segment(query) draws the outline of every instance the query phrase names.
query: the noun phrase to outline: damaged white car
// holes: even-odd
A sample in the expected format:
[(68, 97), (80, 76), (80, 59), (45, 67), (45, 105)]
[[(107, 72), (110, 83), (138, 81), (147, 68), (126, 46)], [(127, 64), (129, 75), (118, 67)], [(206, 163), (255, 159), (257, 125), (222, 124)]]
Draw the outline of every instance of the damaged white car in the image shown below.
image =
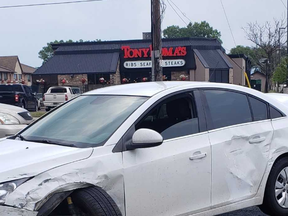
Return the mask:
[(267, 214), (281, 216), (288, 215), (288, 108), (280, 102), (257, 91), (234, 85), (210, 83), (184, 82), (158, 82), (152, 83), (131, 84), (104, 88), (86, 93), (55, 109), (13, 137), (0, 140), (0, 215), (39, 215), (44, 216), (49, 215), (130, 216), (215, 215), (251, 206), (258, 206)]

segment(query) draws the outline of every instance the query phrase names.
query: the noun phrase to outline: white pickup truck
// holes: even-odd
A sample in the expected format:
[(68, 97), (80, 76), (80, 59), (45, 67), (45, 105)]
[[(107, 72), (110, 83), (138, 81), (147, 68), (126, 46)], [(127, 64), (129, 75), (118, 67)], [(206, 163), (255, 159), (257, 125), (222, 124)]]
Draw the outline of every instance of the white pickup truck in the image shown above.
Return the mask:
[(46, 111), (48, 111), (53, 108), (54, 108), (67, 101), (77, 96), (78, 96), (78, 94), (74, 94), (71, 87), (57, 86), (53, 87), (50, 87), (46, 93), (45, 93), (43, 98), (44, 104), (46, 108)]

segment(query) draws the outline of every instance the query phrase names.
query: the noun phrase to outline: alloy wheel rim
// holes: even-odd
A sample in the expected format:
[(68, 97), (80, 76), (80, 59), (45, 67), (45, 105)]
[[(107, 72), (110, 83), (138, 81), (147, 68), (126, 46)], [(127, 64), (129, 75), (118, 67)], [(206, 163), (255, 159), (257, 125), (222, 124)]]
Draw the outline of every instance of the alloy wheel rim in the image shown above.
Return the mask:
[(288, 208), (288, 167), (284, 167), (286, 168), (282, 169), (278, 176), (276, 180), (275, 187), (275, 196), (278, 203), (282, 208)]

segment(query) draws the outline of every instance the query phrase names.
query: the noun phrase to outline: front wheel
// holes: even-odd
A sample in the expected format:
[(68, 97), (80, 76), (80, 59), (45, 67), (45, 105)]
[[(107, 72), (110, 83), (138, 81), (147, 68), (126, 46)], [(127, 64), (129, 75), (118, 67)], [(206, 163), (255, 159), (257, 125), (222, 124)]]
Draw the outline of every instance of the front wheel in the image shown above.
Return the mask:
[(260, 207), (261, 210), (265, 213), (272, 216), (287, 216), (288, 214), (288, 160), (287, 158), (283, 158), (276, 162), (271, 171), (268, 179), (265, 191), (264, 199), (263, 203)]
[(72, 194), (72, 199), (74, 204), (83, 214), (91, 216), (120, 216), (122, 215), (118, 207), (112, 198), (102, 189), (98, 187), (89, 187), (91, 188), (87, 188), (76, 191)]

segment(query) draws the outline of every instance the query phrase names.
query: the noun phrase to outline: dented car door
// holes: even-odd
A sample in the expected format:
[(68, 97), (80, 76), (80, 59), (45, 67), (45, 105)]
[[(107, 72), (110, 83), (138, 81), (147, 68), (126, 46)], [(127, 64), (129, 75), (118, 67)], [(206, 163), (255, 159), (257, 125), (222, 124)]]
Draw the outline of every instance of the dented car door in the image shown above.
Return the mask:
[(234, 202), (250, 198), (256, 195), (265, 171), (268, 162), (270, 149), (273, 136), (273, 130), (271, 122), (268, 112), (268, 104), (261, 100), (245, 94), (237, 92), (221, 90), (204, 90), (203, 95), (207, 105), (206, 114), (208, 119), (209, 137), (212, 148), (212, 206), (225, 205)]
[[(185, 93), (173, 96), (158, 103), (136, 124), (135, 129), (150, 128), (162, 134), (164, 141), (160, 146), (152, 148), (138, 149), (131, 151), (124, 151), (123, 155), (123, 159), (125, 182), (125, 193), (127, 216), (138, 216), (183, 215), (189, 215), (193, 212), (210, 208), (211, 204), (211, 150), (207, 132), (203, 126), (206, 125), (202, 106), (198, 103), (196, 108), (194, 98), (197, 98), (197, 92), (193, 94)], [(171, 124), (175, 118), (175, 124)]]

